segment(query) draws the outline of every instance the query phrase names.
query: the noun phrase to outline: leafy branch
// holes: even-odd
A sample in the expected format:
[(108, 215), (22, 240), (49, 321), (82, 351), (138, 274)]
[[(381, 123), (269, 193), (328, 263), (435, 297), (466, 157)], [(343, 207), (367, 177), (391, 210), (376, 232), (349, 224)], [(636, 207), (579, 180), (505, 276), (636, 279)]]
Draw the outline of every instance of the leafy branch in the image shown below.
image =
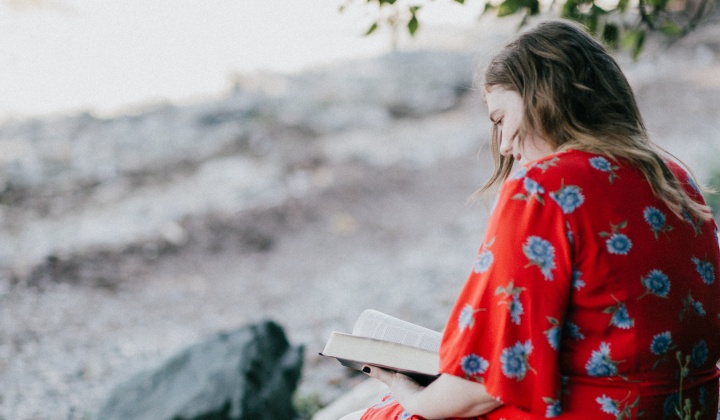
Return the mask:
[[(659, 33), (671, 42), (683, 37), (694, 30), (709, 13), (713, 6), (720, 4), (720, 0), (640, 0), (631, 4), (630, 0), (618, 0), (614, 3), (603, 0), (553, 0), (547, 5), (541, 4), (539, 0), (488, 0), (481, 15), (493, 13), (499, 17), (521, 15), (520, 27), (524, 25), (533, 17), (542, 13), (556, 15), (582, 23), (598, 39), (604, 42), (609, 48), (628, 50), (635, 60), (642, 51), (647, 36), (652, 33)], [(362, 3), (367, 7), (374, 7), (378, 14), (365, 35), (370, 35), (383, 25), (389, 27), (393, 34), (393, 45), (396, 46), (398, 29), (404, 26), (410, 35), (414, 36), (420, 27), (419, 12), (423, 6), (435, 0), (346, 0), (346, 4), (341, 7), (341, 11), (355, 3)], [(449, 3), (464, 4), (464, 0), (444, 0)]]

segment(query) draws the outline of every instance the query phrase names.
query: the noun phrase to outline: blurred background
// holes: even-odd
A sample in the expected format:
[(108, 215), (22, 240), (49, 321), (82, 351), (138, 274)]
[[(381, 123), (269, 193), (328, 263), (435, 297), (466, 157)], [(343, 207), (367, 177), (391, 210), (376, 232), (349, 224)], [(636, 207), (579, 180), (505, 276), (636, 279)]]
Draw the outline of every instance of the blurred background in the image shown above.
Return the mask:
[[(291, 343), (305, 346), (304, 366), (295, 402), (300, 416), (307, 418), (363, 379), (318, 354), (331, 330), (348, 331), (363, 308), (373, 308), (439, 330), (474, 259), (489, 205), (467, 200), (491, 171), (486, 143), (489, 131), (485, 106), (473, 85), (476, 70), (520, 26), (522, 14), (480, 16), (486, 5), (481, 1), (429, 1), (410, 14), (392, 15), (372, 2), (331, 0), (281, 2), (156, 0), (109, 2), (82, 0), (0, 0), (0, 362), (0, 419), (93, 419), (117, 385), (212, 335), (271, 318), (283, 327)], [(690, 32), (672, 40), (648, 33), (635, 60), (632, 42), (614, 53), (634, 87), (653, 139), (691, 166), (700, 180), (720, 186), (720, 23), (716, 7)], [(383, 23), (402, 16), (395, 30)]]
[[(221, 0), (211, 4), (186, 0), (168, 2), (130, 0), (112, 4), (86, 0), (6, 0), (1, 3), (0, 25), (3, 31), (0, 91), (0, 118), (5, 119), (41, 115), (90, 111), (95, 115), (110, 116), (150, 104), (165, 102), (191, 102), (225, 93), (235, 82), (236, 76), (264, 72), (295, 73), (304, 69), (379, 55), (388, 52), (390, 45), (387, 34), (376, 37), (361, 37), (373, 19), (371, 12), (360, 7), (350, 7), (343, 13), (339, 13), (340, 0), (298, 1), (282, 4)], [(428, 5), (427, 24), (449, 23), (470, 27), (480, 13), (482, 2), (475, 1), (464, 6), (438, 3)]]

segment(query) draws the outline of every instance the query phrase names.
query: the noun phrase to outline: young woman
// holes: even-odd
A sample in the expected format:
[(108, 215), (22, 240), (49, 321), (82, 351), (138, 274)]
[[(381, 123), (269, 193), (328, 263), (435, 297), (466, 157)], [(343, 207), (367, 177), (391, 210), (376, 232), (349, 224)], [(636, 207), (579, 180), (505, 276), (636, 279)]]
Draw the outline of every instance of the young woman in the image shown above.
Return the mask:
[[(561, 418), (567, 419), (688, 418), (715, 419), (718, 411), (720, 340), (720, 305), (719, 252), (716, 226), (697, 186), (689, 174), (650, 141), (630, 87), (615, 61), (580, 28), (566, 21), (546, 21), (519, 35), (496, 55), (485, 72), (484, 91), (493, 127), (491, 143), (497, 168), (483, 189), (502, 183), (474, 268), (454, 307), (445, 330), (440, 353), (442, 375), (426, 388), (404, 376), (368, 366), (365, 372), (389, 385), (391, 392), (379, 405), (346, 418), (378, 419), (463, 418), (510, 419)], [(519, 167), (511, 174), (515, 161)]]

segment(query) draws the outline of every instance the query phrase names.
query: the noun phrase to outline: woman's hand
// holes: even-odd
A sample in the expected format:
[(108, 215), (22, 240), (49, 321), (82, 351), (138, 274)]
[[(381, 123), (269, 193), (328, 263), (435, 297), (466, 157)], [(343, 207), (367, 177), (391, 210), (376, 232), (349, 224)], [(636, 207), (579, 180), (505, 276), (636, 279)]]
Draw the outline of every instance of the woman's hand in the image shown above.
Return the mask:
[(404, 408), (409, 411), (407, 407), (413, 405), (413, 400), (425, 387), (420, 385), (409, 377), (403, 374), (372, 366), (364, 366), (363, 371), (371, 377), (379, 380), (388, 386), (394, 398), (401, 403)]
[(449, 417), (475, 417), (489, 412), (501, 406), (501, 404), (491, 397), (486, 391), (483, 384), (450, 375), (443, 374), (428, 386), (424, 387), (405, 375), (373, 366), (364, 366), (362, 371), (370, 376), (379, 380), (388, 386), (393, 396), (406, 411), (428, 419), (439, 419)]

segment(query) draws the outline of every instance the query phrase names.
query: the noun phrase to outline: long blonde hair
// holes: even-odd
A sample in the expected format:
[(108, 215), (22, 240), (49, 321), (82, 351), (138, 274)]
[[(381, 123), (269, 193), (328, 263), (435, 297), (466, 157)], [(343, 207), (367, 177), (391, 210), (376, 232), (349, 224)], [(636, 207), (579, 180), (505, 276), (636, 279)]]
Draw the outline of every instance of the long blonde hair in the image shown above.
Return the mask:
[[(668, 153), (650, 140), (630, 85), (615, 61), (600, 44), (574, 23), (562, 20), (552, 20), (543, 22), (520, 34), (493, 57), (484, 74), (483, 82), (485, 90), (495, 86), (518, 92), (523, 101), (523, 119), (517, 134), (522, 142), (526, 133), (532, 130), (547, 140), (556, 151), (573, 149), (602, 154), (613, 159), (624, 159), (642, 171), (656, 196), (665, 202), (673, 213), (682, 218), (685, 211), (702, 220), (707, 220), (712, 217), (709, 207), (696, 202), (688, 196), (661, 156)], [(493, 126), (491, 149), (495, 163), (494, 172), (480, 191), (484, 191), (507, 178), (513, 166), (514, 157), (499, 154), (499, 131)]]

